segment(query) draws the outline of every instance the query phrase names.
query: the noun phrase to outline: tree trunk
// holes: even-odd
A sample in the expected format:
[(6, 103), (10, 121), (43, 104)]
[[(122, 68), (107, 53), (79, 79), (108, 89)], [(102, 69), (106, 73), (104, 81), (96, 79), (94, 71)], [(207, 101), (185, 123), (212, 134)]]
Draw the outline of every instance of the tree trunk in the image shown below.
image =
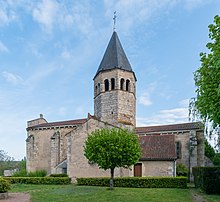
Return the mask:
[(113, 187), (113, 183), (114, 173), (114, 168), (111, 168), (111, 173), (110, 184), (110, 188), (112, 191)]

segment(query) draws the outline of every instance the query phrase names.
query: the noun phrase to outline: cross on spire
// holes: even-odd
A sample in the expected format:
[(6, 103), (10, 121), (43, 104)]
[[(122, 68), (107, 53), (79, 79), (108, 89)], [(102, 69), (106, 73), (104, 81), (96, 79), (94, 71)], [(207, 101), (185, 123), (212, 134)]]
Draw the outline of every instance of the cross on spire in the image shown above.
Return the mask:
[(117, 15), (116, 17), (116, 11), (114, 11), (114, 15), (113, 20), (114, 24), (113, 29), (114, 32), (116, 29), (116, 19)]

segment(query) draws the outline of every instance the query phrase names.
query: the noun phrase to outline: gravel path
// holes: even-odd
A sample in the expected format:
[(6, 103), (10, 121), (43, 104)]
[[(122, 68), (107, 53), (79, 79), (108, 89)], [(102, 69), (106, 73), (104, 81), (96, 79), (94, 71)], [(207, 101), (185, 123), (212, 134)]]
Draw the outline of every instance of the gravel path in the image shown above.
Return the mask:
[(3, 200), (0, 200), (0, 202), (29, 202), (30, 200), (30, 195), (27, 193), (9, 193), (8, 196), (8, 198)]

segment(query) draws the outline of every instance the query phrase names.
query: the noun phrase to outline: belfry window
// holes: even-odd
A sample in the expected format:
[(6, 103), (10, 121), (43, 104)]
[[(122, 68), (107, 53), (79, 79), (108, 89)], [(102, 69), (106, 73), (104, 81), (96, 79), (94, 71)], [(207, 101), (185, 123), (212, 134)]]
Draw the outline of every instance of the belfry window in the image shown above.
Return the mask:
[(180, 142), (176, 142), (176, 153), (177, 159), (180, 159), (181, 157), (181, 143)]
[(122, 78), (121, 77), (120, 84), (120, 89), (123, 90), (124, 90), (124, 81), (126, 81)]
[(99, 95), (100, 91), (100, 83), (98, 83), (98, 90), (97, 92)]
[(114, 90), (115, 88), (115, 79), (113, 78), (111, 78), (111, 90)]
[(130, 81), (128, 80), (126, 80), (126, 91), (130, 91)]
[(107, 78), (104, 82), (105, 86), (105, 91), (109, 91), (109, 82)]
[(98, 91), (97, 92), (98, 88), (96, 84), (95, 89), (95, 97), (97, 95)]

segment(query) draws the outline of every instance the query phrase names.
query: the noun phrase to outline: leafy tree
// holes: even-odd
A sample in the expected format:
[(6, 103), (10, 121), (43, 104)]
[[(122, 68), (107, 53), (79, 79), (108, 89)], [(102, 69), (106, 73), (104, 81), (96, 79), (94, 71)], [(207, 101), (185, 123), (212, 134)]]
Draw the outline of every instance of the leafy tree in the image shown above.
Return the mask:
[(84, 154), (91, 164), (92, 163), (97, 164), (100, 168), (105, 170), (110, 169), (111, 176), (110, 181), (110, 186), (111, 190), (113, 187), (114, 169), (118, 167), (128, 168), (136, 163), (139, 159), (141, 154), (141, 150), (137, 135), (130, 131), (122, 129), (118, 129), (112, 128), (114, 129), (103, 129), (97, 130), (91, 133), (88, 137), (85, 144), (84, 149)]
[(210, 160), (214, 161), (213, 160), (215, 156), (215, 151), (213, 147), (211, 146), (207, 140), (205, 140), (205, 156), (207, 156)]
[(15, 163), (14, 158), (11, 157), (7, 155), (7, 154), (4, 150), (0, 150), (0, 176), (3, 175), (4, 170), (9, 169), (14, 169), (16, 167)]
[(220, 166), (220, 153), (216, 153), (213, 159), (213, 164), (216, 166)]
[(207, 53), (200, 53), (201, 61), (201, 67), (195, 72), (194, 77), (196, 86), (197, 98), (196, 105), (199, 112), (205, 121), (207, 119), (213, 122), (215, 128), (220, 124), (220, 56), (220, 16), (214, 16), (214, 24), (209, 24), (209, 37), (211, 41), (207, 43), (206, 47), (208, 48), (209, 52)]

